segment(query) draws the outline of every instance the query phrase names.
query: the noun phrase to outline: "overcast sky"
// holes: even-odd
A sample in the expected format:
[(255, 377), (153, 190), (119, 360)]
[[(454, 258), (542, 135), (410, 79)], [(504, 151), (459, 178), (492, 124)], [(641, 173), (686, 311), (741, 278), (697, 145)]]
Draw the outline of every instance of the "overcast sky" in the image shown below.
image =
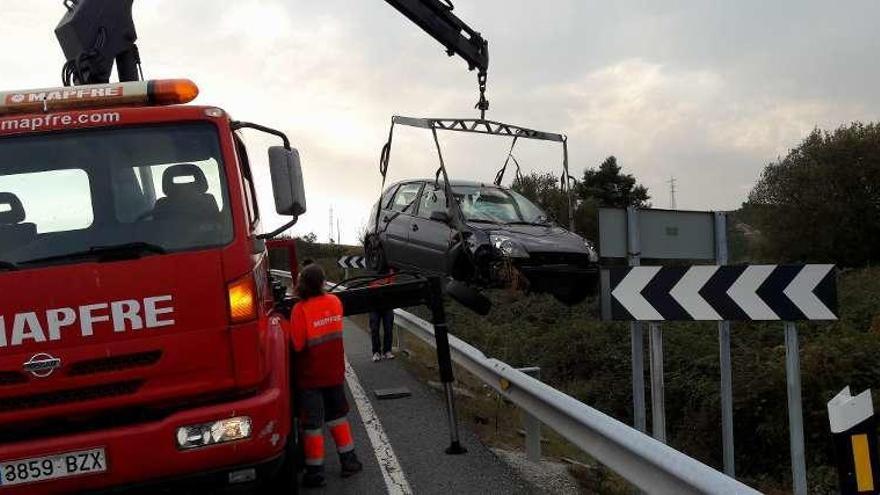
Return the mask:
[[(455, 12), (490, 41), (489, 118), (569, 134), (572, 174), (577, 176), (610, 154), (649, 188), (655, 207), (669, 206), (668, 178), (677, 178), (679, 209), (731, 209), (740, 205), (766, 163), (785, 153), (814, 127), (833, 128), (854, 120), (875, 120), (880, 102), (880, 32), (876, 27), (880, 6), (876, 0), (822, 1), (670, 1), (656, 2), (572, 0), (457, 0)], [(221, 106), (237, 118), (284, 129), (302, 153), (310, 210), (294, 231), (328, 237), (330, 205), (340, 220), (343, 242), (354, 242), (380, 189), (377, 159), (392, 115), (475, 117), (476, 79), (460, 60), (447, 58), (440, 46), (381, 0), (135, 0), (134, 12), (146, 78), (189, 77), (202, 88), (198, 103)], [(4, 1), (0, 79), (4, 90), (58, 85), (63, 58), (52, 31), (64, 12), (59, 0)], [(441, 139), (452, 176), (490, 181), (502, 162), (510, 141), (448, 134)], [(429, 135), (410, 130), (396, 136), (389, 179), (432, 175), (437, 161)], [(561, 151), (551, 145), (524, 145), (517, 155), (526, 171), (560, 171)], [(248, 142), (257, 163), (265, 228), (276, 226), (264, 156), (268, 141), (254, 135)]]

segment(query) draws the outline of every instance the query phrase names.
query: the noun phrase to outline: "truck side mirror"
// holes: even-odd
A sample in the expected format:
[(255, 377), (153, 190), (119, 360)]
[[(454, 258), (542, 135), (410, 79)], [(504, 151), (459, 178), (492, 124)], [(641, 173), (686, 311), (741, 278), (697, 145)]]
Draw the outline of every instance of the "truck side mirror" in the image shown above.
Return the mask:
[(268, 151), (270, 171), (276, 210), (279, 215), (296, 216), (306, 213), (306, 203), (300, 158), (297, 149), (288, 149), (282, 146), (271, 146)]

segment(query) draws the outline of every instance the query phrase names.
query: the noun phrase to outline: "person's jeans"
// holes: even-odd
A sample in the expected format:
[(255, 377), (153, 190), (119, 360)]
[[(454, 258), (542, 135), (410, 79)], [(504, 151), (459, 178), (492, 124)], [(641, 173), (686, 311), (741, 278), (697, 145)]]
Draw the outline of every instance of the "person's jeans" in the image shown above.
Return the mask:
[[(390, 352), (392, 348), (394, 316), (393, 310), (371, 312), (369, 318), (369, 323), (370, 327), (373, 353), (383, 353)], [(380, 322), (384, 329), (384, 333), (380, 348)]]

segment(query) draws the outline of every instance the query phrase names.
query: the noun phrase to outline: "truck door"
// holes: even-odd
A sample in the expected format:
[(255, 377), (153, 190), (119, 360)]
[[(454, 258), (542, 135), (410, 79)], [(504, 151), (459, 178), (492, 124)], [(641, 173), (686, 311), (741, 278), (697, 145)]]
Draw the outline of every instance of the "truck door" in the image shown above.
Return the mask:
[(442, 187), (437, 188), (433, 183), (427, 183), (423, 189), (416, 214), (411, 221), (410, 244), (415, 260), (420, 267), (438, 274), (446, 274), (448, 267), (448, 251), (452, 230), (448, 224), (438, 220), (431, 220), (430, 215), (436, 211), (447, 211), (445, 192)]
[(383, 212), (380, 221), (387, 224), (385, 239), (385, 247), (389, 262), (393, 265), (417, 266), (413, 251), (409, 243), (409, 238), (413, 223), (413, 213), (417, 206), (417, 202), (423, 183), (419, 182), (403, 183), (397, 190), (387, 210)]

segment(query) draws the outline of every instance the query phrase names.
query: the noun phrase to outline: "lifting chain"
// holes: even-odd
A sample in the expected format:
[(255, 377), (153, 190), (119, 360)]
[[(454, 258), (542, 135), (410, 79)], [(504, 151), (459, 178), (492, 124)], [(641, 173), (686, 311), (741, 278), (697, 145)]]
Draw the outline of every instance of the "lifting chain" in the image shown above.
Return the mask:
[(486, 71), (482, 70), (478, 72), (478, 83), (480, 98), (475, 108), (480, 110), (480, 119), (485, 121), (485, 114), (489, 107), (489, 102), (486, 97), (487, 75)]

